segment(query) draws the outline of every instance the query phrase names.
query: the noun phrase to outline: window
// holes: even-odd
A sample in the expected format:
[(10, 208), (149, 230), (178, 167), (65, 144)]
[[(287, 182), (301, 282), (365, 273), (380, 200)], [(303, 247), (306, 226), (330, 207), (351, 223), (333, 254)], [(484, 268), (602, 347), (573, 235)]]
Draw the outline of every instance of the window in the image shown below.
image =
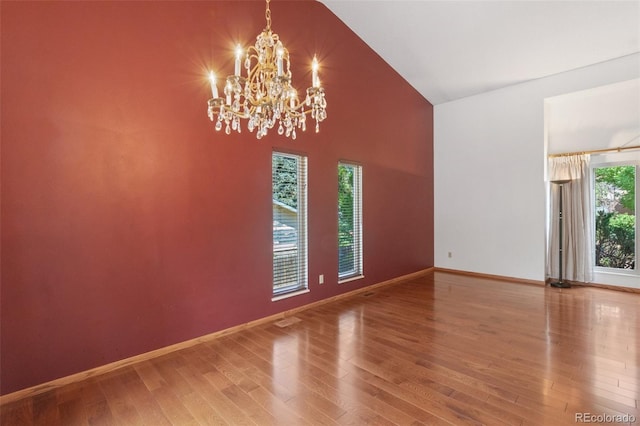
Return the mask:
[(272, 157), (272, 188), (273, 222), (273, 296), (279, 296), (308, 289), (307, 226), (307, 158), (302, 156), (273, 152)]
[(340, 162), (338, 166), (338, 274), (339, 282), (363, 276), (362, 245), (362, 167), (358, 165)]
[(637, 270), (638, 236), (636, 229), (638, 221), (638, 201), (635, 194), (640, 178), (637, 165), (628, 164), (618, 165), (604, 164), (593, 167), (593, 182), (595, 206), (594, 210), (595, 262), (596, 268), (606, 268), (606, 270), (630, 273)]

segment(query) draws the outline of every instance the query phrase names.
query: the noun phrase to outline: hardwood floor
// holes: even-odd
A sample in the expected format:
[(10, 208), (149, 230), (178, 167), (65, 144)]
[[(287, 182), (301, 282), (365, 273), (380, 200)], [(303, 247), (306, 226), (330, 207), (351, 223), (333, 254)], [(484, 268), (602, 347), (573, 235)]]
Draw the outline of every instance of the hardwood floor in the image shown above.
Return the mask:
[(606, 424), (640, 424), (640, 294), (581, 287), (559, 289), (436, 272), (426, 276), (306, 310), (284, 320), (263, 324), (202, 344), (1, 406), (1, 425), (215, 425), (330, 425), (334, 424), (417, 425), (575, 425), (577, 417)]

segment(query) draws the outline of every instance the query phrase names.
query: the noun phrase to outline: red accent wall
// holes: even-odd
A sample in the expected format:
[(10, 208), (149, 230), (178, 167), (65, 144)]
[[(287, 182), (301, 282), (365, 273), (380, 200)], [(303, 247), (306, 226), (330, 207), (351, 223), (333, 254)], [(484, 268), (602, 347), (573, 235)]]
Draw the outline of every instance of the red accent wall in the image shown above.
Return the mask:
[[(4, 394), (280, 312), (433, 265), (433, 107), (323, 5), (312, 1), (272, 1), (272, 27), (291, 52), (295, 86), (301, 91), (310, 85), (310, 59), (317, 52), (328, 102), (328, 118), (317, 135), (311, 128), (294, 141), (272, 134), (259, 141), (245, 128), (241, 135), (216, 133), (205, 112), (210, 92), (205, 75), (210, 67), (220, 76), (232, 73), (234, 43), (251, 44), (264, 25), (264, 2), (148, 2), (2, 2), (1, 9), (1, 353), (1, 390)], [(309, 156), (309, 251), (310, 293), (271, 303), (271, 153), (275, 148)], [(337, 162), (341, 159), (361, 162), (363, 169), (365, 280), (337, 285)], [(318, 274), (325, 274), (325, 284), (318, 285)]]

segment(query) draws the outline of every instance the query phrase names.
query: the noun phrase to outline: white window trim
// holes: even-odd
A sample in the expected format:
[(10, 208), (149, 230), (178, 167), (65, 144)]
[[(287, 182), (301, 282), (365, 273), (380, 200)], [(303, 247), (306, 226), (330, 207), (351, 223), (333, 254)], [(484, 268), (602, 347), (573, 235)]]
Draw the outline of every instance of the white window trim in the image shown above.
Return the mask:
[(356, 187), (357, 195), (357, 199), (354, 197), (354, 204), (357, 204), (356, 208), (353, 210), (357, 212), (357, 224), (354, 222), (354, 232), (357, 233), (357, 240), (359, 243), (355, 257), (356, 266), (353, 271), (347, 274), (340, 275), (338, 271), (338, 284), (341, 284), (357, 280), (364, 278), (364, 268), (363, 253), (364, 249), (363, 232), (363, 208), (362, 179), (363, 169), (362, 165), (355, 162), (345, 161), (338, 161), (338, 166), (342, 165), (352, 167), (354, 168), (354, 187)]
[(364, 275), (358, 275), (356, 276), (350, 276), (346, 278), (338, 280), (338, 284), (344, 284), (352, 281), (356, 281), (362, 279), (364, 279)]
[[(636, 259), (635, 270), (629, 270), (595, 266), (595, 251), (593, 254), (594, 258), (593, 262), (593, 282), (596, 283), (636, 288), (640, 288), (638, 281), (640, 274), (640, 267), (637, 262), (640, 258), (640, 239), (639, 235), (640, 223), (639, 219), (640, 215), (640, 197), (638, 191), (640, 188), (640, 161), (637, 160), (637, 156), (616, 154), (614, 159), (612, 155), (602, 155), (592, 156), (590, 164), (590, 179), (591, 193), (594, 194), (595, 190), (595, 174), (594, 169), (598, 168), (631, 165), (636, 166), (636, 243), (635, 247)], [(595, 241), (595, 197), (593, 197), (591, 209), (591, 219), (592, 235)]]
[(295, 291), (279, 294), (277, 296), (273, 296), (271, 300), (273, 302), (293, 297), (304, 294), (309, 293), (310, 291), (307, 287), (306, 289), (302, 289)]
[[(309, 292), (309, 286), (308, 269), (309, 265), (308, 250), (308, 159), (306, 155), (300, 154), (294, 154), (277, 151), (272, 151), (271, 158), (275, 155), (296, 159), (299, 163), (303, 162), (303, 171), (302, 182), (300, 182), (301, 176), (298, 175), (298, 239), (297, 243), (299, 254), (299, 260), (304, 265), (297, 271), (298, 279), (298, 286), (289, 290), (281, 291), (274, 293), (273, 282), (273, 275), (272, 278), (272, 301), (276, 301), (308, 292)], [(274, 252), (272, 243), (272, 262)], [(300, 164), (297, 169), (300, 170)], [(302, 228), (303, 232), (299, 232)]]

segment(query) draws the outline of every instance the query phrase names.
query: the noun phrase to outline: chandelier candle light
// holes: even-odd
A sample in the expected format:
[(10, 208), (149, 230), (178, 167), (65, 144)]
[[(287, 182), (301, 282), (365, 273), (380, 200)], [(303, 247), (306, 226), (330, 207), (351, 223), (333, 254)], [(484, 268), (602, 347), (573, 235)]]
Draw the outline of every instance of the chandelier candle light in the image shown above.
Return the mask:
[[(208, 116), (211, 121), (216, 121), (215, 127), (216, 131), (221, 130), (224, 122), (226, 134), (230, 134), (232, 129), (241, 133), (241, 119), (247, 119), (249, 132), (256, 130), (256, 135), (259, 140), (278, 124), (278, 134), (296, 139), (296, 128), (306, 131), (306, 115), (310, 114), (315, 121), (315, 130), (319, 132), (319, 123), (326, 118), (326, 102), (324, 92), (318, 74), (319, 65), (315, 56), (312, 62), (312, 85), (306, 91), (306, 97), (301, 102), (295, 88), (291, 86), (292, 76), (290, 68), (289, 53), (280, 40), (278, 35), (271, 31), (271, 13), (269, 7), (270, 0), (266, 0), (266, 28), (257, 36), (255, 46), (250, 46), (245, 52), (239, 44), (236, 48), (235, 57), (234, 75), (228, 76), (223, 91), (224, 97), (219, 96), (216, 77), (212, 71), (209, 76), (213, 98), (208, 101)], [(241, 75), (242, 63), (246, 72), (246, 78)]]

